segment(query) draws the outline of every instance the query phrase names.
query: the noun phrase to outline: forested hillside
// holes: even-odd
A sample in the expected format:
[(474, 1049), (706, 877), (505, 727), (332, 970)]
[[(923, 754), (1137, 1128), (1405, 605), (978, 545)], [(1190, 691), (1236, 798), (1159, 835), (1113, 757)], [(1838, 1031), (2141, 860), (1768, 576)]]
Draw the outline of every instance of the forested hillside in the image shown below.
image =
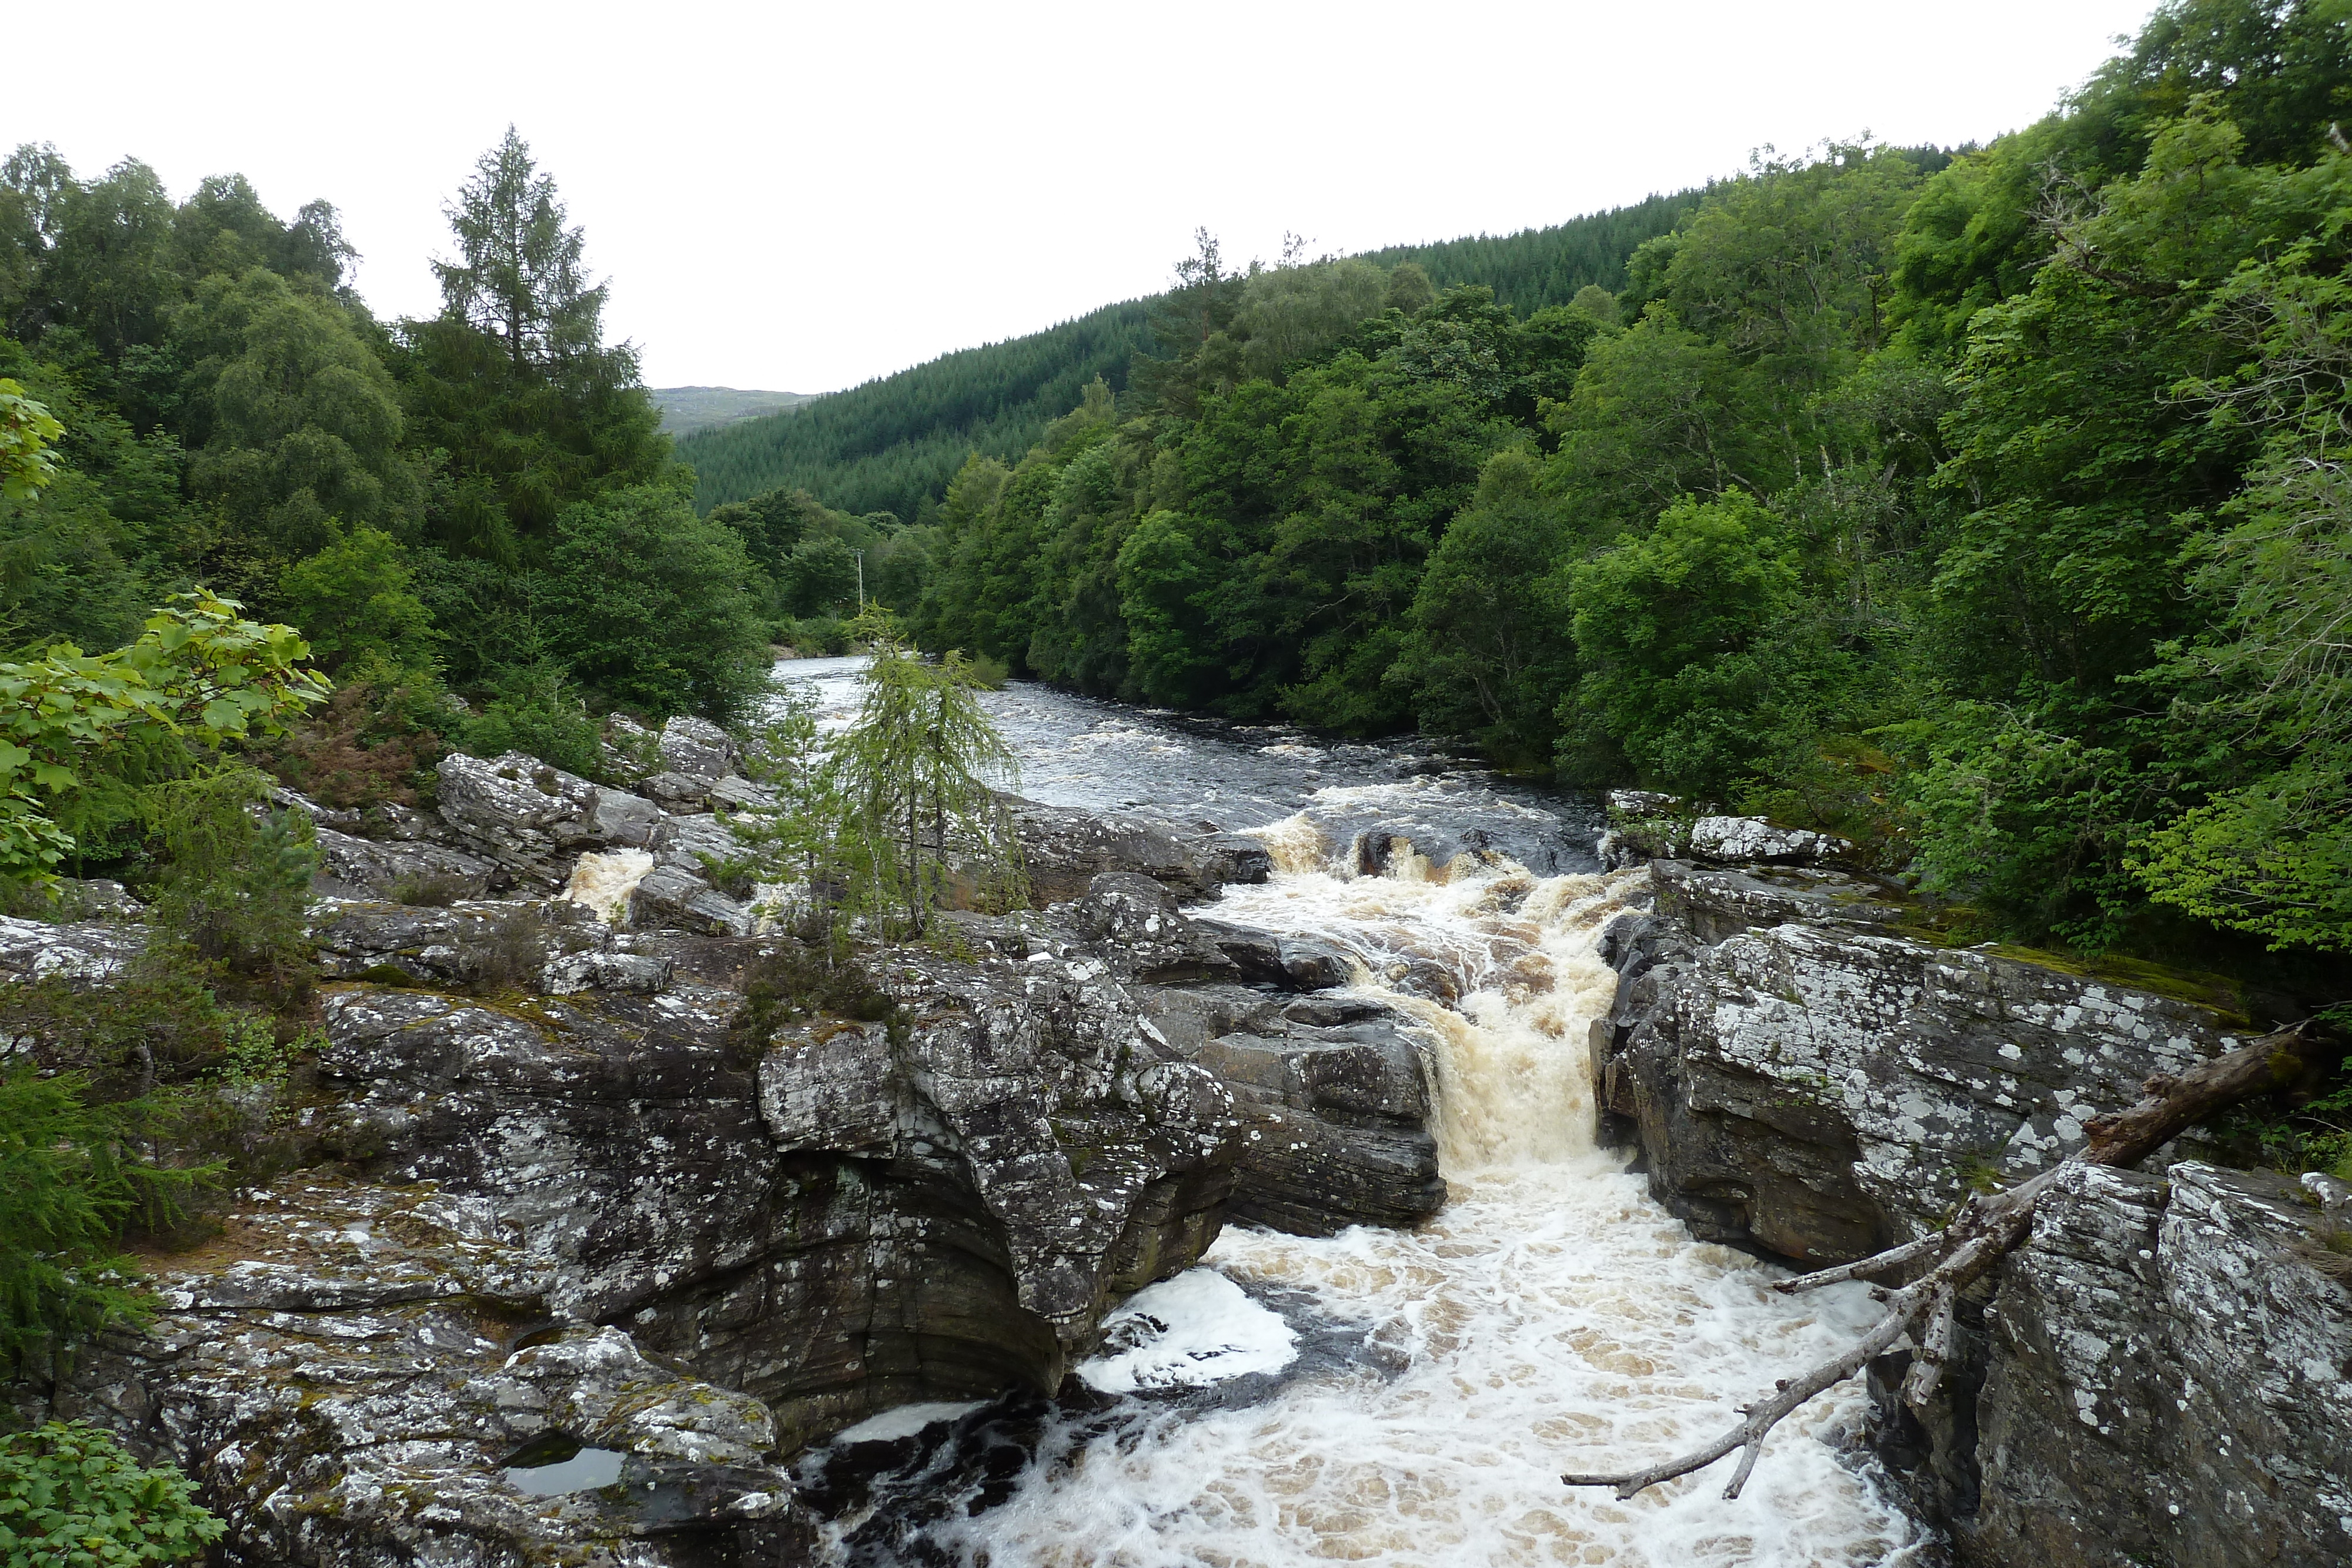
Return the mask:
[(1015, 455), (1035, 442), (1048, 422), (1075, 404), (1083, 387), (1099, 376), (1123, 385), (1130, 359), (1150, 344), (1148, 309), (1142, 302), (1114, 304), (1031, 336), (971, 349), (822, 398), (791, 412), (687, 437), (679, 452), (698, 475), (697, 503), (705, 508), (780, 488), (805, 490), (850, 513), (888, 512), (911, 522), (923, 513), (966, 456), (976, 450)]
[(2352, 684), (2340, 632), (2352, 617), (2346, 263), (2352, 254), (2352, 156), (2337, 126), (2352, 90), (2346, 28), (2327, 6), (2297, 0), (2179, 0), (2050, 119), (1956, 160), (1867, 146), (1769, 163), (1717, 186), (1633, 256), (1622, 288), (1515, 313), (1486, 286), (1432, 292), (1420, 268), (1357, 259), (1238, 275), (1199, 262), (1156, 309), (1161, 349), (1123, 401), (1096, 388), (1016, 462), (976, 452), (950, 484), (925, 591), (902, 604), (928, 643), (984, 652), (1037, 677), (1146, 702), (1372, 733), (1415, 725), (1577, 784), (1647, 784), (1853, 835), (1880, 863), (1970, 909), (1985, 935), (2231, 966), (2352, 948)]
[(1588, 285), (1613, 291), (1624, 287), (1626, 261), (1642, 244), (1669, 230), (1700, 201), (1703, 192), (1695, 190), (1652, 196), (1639, 204), (1576, 218), (1558, 225), (1502, 235), (1480, 235), (1429, 244), (1390, 246), (1358, 258), (1383, 268), (1412, 261), (1441, 288), (1481, 284), (1494, 290), (1497, 302), (1524, 316), (1549, 306), (1569, 304)]
[[(961, 351), (822, 399), (788, 420), (770, 418), (691, 436), (680, 454), (698, 473), (698, 504), (705, 508), (778, 488), (803, 489), (851, 514), (887, 512), (908, 521), (926, 519), (960, 465), (973, 451), (1010, 462), (1040, 440), (1048, 423), (1076, 405), (1080, 389), (1099, 376), (1115, 393), (1125, 391), (1132, 361), (1158, 348), (1150, 319), (1158, 299), (1112, 305), (1040, 333)], [(1368, 259), (1384, 267), (1413, 261), (1438, 285), (1485, 284), (1522, 312), (1567, 302), (1585, 287), (1621, 287), (1627, 259), (1640, 244), (1667, 230), (1698, 198), (1696, 192), (1664, 196), (1542, 229), (1385, 250)]]

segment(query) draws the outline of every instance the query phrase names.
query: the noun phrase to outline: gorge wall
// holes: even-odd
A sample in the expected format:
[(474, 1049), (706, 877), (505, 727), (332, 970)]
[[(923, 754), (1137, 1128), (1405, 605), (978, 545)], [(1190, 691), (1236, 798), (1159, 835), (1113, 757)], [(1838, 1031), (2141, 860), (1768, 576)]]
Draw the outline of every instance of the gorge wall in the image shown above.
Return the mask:
[[(2135, 1101), (2143, 1079), (2222, 1052), (2259, 1031), (2215, 1006), (2004, 954), (1940, 945), (1900, 893), (1819, 864), (1821, 845), (1767, 845), (1781, 863), (1653, 860), (1654, 909), (1608, 934), (1620, 997), (1591, 1042), (1605, 1132), (1638, 1153), (1654, 1194), (1703, 1236), (1817, 1268), (1850, 1260), (1938, 1228), (1969, 1191), (2029, 1177), (2079, 1146), (2087, 1115)], [(1965, 1305), (1958, 1365), (1924, 1419), (1896, 1398), (1907, 1352), (1873, 1366), (1876, 1449), (1967, 1565), (2324, 1564), (2352, 1561), (2352, 1188), (2326, 1176), (2286, 1177), (2219, 1168), (2185, 1139), (2135, 1172), (2076, 1167), (2039, 1204), (2032, 1239)]]
[[(1377, 1006), (1318, 997), (1349, 977), (1337, 951), (1184, 916), (1177, 901), (1267, 871), (1252, 842), (1039, 808), (1024, 812), (1024, 845), (1042, 887), (1070, 896), (1026, 917), (949, 914), (941, 942), (860, 950), (853, 977), (757, 924), (695, 850), (726, 831), (702, 806), (746, 795), (718, 737), (675, 726), (668, 768), (628, 794), (515, 758), (446, 762), (439, 814), (318, 815), (327, 867), (314, 916), (326, 1046), (285, 1083), (248, 1093), (249, 1134), (279, 1176), (236, 1195), (203, 1246), (148, 1260), (163, 1308), (150, 1333), (111, 1333), (47, 1381), (11, 1389), (19, 1417), (94, 1419), (187, 1471), (230, 1527), (234, 1563), (796, 1563), (814, 1537), (782, 1459), (879, 1409), (1057, 1387), (1110, 1303), (1197, 1260), (1230, 1213), (1306, 1230), (1414, 1220), (1442, 1203), (1424, 1074), (1402, 1019)], [(137, 956), (144, 930), (129, 904), (104, 921), (0, 924), (0, 968), (100, 987)], [(597, 1486), (535, 1491), (541, 1459), (583, 1449), (614, 1456)], [(553, 892), (617, 867), (630, 873), (585, 889), (627, 913), (624, 927)]]

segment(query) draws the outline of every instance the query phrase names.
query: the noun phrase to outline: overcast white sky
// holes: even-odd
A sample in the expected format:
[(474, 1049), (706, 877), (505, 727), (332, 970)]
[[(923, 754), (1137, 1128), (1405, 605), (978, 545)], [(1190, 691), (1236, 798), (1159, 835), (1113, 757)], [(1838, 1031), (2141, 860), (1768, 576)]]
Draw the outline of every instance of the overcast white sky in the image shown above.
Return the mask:
[(649, 382), (826, 391), (1164, 287), (1196, 224), (1223, 236), (1228, 257), (1273, 256), (1288, 228), (1335, 252), (1539, 225), (1738, 171), (1759, 143), (1791, 151), (1836, 136), (1953, 144), (2030, 123), (2146, 17), (2149, 0), (1977, 0), (1966, 6), (1857, 0), (1623, 3), (1065, 5), (1045, 3), (644, 5), (87, 3), (43, 7), (37, 69), (19, 60), (0, 89), (0, 145), (49, 140), (86, 175), (130, 155), (150, 162), (178, 195), (206, 173), (242, 171), (281, 214), (320, 195), (336, 204), (363, 258), (358, 284), (379, 315), (426, 314), (437, 302), (425, 258), (447, 248), (442, 206), (510, 120), (520, 128), (586, 230), (591, 268), (612, 280), (611, 329), (640, 344)]

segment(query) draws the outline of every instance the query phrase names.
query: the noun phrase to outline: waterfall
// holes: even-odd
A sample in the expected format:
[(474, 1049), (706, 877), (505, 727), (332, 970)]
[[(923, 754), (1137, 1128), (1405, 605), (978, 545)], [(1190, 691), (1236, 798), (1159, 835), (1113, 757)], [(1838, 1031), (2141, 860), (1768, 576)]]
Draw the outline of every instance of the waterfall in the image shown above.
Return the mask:
[[(1545, 1563), (1647, 1565), (1905, 1563), (1920, 1549), (1916, 1528), (1846, 1458), (1863, 1396), (1851, 1384), (1781, 1427), (1741, 1499), (1725, 1502), (1717, 1469), (1626, 1500), (1559, 1484), (1562, 1471), (1618, 1469), (1688, 1448), (1735, 1419), (1734, 1406), (1845, 1342), (1874, 1314), (1862, 1286), (1783, 1299), (1767, 1289), (1779, 1270), (1726, 1248), (1696, 1242), (1617, 1158), (1595, 1148), (1588, 1036), (1612, 998), (1615, 977), (1594, 954), (1596, 937), (1645, 874), (1537, 876), (1469, 854), (1443, 866), (1398, 852), (1382, 876), (1355, 876), (1304, 813), (1260, 830), (1278, 870), (1266, 885), (1226, 890), (1221, 918), (1343, 943), (1363, 965), (1360, 990), (1407, 1011), (1423, 1024), (1440, 1098), (1440, 1154), (1453, 1197), (1440, 1215), (1414, 1232), (1354, 1228), (1329, 1239), (1229, 1228), (1206, 1261), (1244, 1289), (1352, 1329), (1361, 1354), (1294, 1373), (1278, 1391), (1242, 1408), (1140, 1403), (1127, 1421), (1057, 1419), (1010, 1500), (934, 1537), (953, 1560), (991, 1568), (1272, 1568), (1339, 1560), (1445, 1568)], [(1435, 964), (1461, 998), (1447, 1007), (1393, 983)]]

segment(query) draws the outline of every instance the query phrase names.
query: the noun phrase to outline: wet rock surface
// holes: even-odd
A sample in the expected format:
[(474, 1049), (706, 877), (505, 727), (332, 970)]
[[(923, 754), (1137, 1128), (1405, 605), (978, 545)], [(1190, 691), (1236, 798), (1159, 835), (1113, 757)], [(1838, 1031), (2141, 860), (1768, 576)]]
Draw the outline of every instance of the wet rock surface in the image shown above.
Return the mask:
[[(1351, 978), (1340, 949), (1190, 916), (1178, 903), (1269, 871), (1255, 840), (1036, 809), (1029, 820), (1067, 899), (1016, 917), (951, 915), (935, 944), (859, 949), (864, 999), (845, 1014), (808, 1001), (814, 958), (718, 884), (734, 843), (720, 822), (511, 758), (445, 762), (441, 816), (314, 812), (330, 873), (312, 912), (326, 1041), (277, 1134), (297, 1173), (235, 1200), (215, 1239), (152, 1266), (167, 1308), (150, 1336), (117, 1335), (56, 1383), (12, 1389), (19, 1415), (97, 1418), (191, 1474), (231, 1526), (229, 1563), (742, 1564), (803, 1562), (812, 1527), (783, 1464), (807, 1443), (901, 1403), (1051, 1393), (1119, 1298), (1192, 1265), (1231, 1215), (1310, 1232), (1420, 1218), (1440, 1203), (1426, 1073), (1405, 1019), (1325, 994)], [(113, 920), (0, 923), (0, 973), (100, 984), (140, 951), (142, 927)], [(651, 860), (614, 924), (553, 891), (587, 851)], [(545, 1491), (523, 1461), (581, 1450), (619, 1468), (576, 1490)], [(713, 764), (691, 732), (661, 737), (664, 761)], [(724, 774), (684, 805), (755, 789)]]
[[(1950, 1531), (1960, 1559), (1969, 1564), (2160, 1564), (2167, 1568), (2317, 1567), (2352, 1560), (2352, 1272), (2343, 1184), (2231, 1171), (2183, 1161), (2164, 1175), (2078, 1166), (2038, 1204), (2032, 1239), (2006, 1260), (1983, 1323), (1971, 1375), (1955, 1381), (1933, 1423), (1924, 1425), (1891, 1397), (1879, 1400), (1877, 1440), (1928, 1516)], [(1874, 1376), (1874, 1387), (1900, 1381), (1901, 1355)]]
[[(713, 1562), (784, 1567), (804, 1562), (815, 1532), (788, 1473), (776, 1465), (774, 1420), (761, 1403), (652, 1360), (621, 1330), (550, 1317), (546, 1305), (557, 1276), (518, 1223), (491, 1202), (425, 1185), (374, 1185), (310, 1171), (245, 1197), (226, 1234), (195, 1256), (158, 1261), (151, 1270), (163, 1309), (147, 1334), (108, 1336), (45, 1401), (16, 1390), (20, 1416), (91, 1420), (112, 1427), (140, 1451), (178, 1462), (231, 1528), (221, 1555), (241, 1564), (580, 1563), (688, 1568)], [(618, 1457), (609, 1484), (547, 1493), (530, 1470), (509, 1469), (519, 1449), (590, 1446)]]
[(2084, 1120), (2131, 1102), (2151, 1073), (2178, 1072), (2239, 1042), (2220, 1017), (2196, 1004), (1994, 954), (1938, 946), (1894, 928), (1900, 911), (1871, 884), (1822, 871), (1722, 870), (1654, 862), (1656, 911), (1644, 928), (1612, 934), (1621, 972), (1619, 1000), (1594, 1037), (1596, 1083), (1613, 1133), (1642, 1150), (1653, 1192), (1702, 1235), (1817, 1265), (1843, 1261), (1937, 1228), (1972, 1186), (2014, 1182), (2055, 1163), (2082, 1143)]
[(1205, 827), (1180, 825), (1133, 815), (1113, 816), (1008, 799), (1035, 900), (1044, 904), (1081, 897), (1096, 876), (1108, 873), (1141, 874), (1163, 884), (1188, 900), (1208, 897), (1227, 883), (1257, 883), (1270, 876), (1273, 863), (1264, 845), (1254, 839)]
[[(1601, 947), (1622, 978), (1614, 1009), (1595, 1026), (1592, 1046), (1605, 1128), (1640, 1151), (1652, 1190), (1700, 1235), (1819, 1266), (1852, 1259), (1937, 1228), (1970, 1188), (2011, 1185), (2079, 1147), (2088, 1116), (2137, 1101), (2142, 1081), (2231, 1049), (2251, 1030), (2198, 1003), (2003, 955), (1935, 944), (1899, 894), (1818, 865), (1719, 867), (1656, 860), (1654, 911), (1616, 921)], [(1966, 1568), (2335, 1564), (2352, 1555), (2352, 1186), (2202, 1165), (2187, 1138), (2131, 1171), (2074, 1166), (2037, 1207), (2033, 1235), (1960, 1310), (1953, 1361), (1924, 1416), (1899, 1400), (1907, 1350), (1873, 1364), (1873, 1447)]]

